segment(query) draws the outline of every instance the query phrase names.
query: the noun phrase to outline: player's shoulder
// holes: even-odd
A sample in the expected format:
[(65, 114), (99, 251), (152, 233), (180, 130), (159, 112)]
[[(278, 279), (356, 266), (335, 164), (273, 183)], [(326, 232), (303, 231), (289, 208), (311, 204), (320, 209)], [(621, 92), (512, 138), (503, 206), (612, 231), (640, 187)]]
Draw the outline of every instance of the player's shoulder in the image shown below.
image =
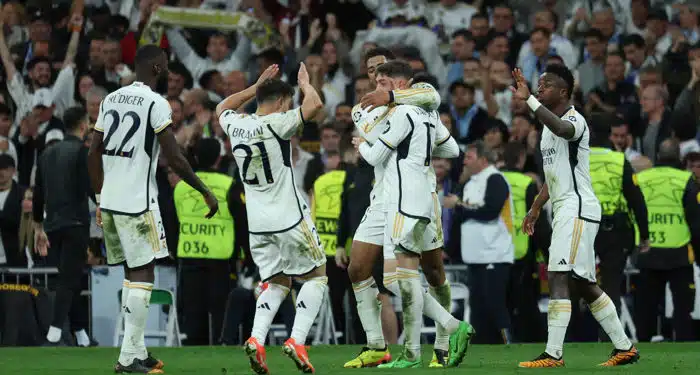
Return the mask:
[(250, 115), (243, 113), (239, 113), (231, 109), (226, 109), (220, 114), (219, 119), (220, 123), (231, 122), (231, 121), (240, 120), (245, 118), (250, 117)]
[(428, 90), (437, 91), (434, 86), (429, 83), (425, 82), (419, 82), (412, 84), (410, 88), (413, 89), (423, 89)]
[(585, 117), (572, 106), (564, 114), (561, 118), (563, 120), (568, 121), (574, 124), (581, 124), (585, 125), (586, 121)]

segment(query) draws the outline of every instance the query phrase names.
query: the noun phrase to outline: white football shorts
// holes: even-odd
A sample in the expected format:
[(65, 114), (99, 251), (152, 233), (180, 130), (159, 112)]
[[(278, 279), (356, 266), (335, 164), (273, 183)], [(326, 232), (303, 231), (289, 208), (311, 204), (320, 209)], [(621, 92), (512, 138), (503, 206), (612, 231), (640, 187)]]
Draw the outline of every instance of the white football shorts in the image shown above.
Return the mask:
[(126, 262), (127, 267), (131, 269), (146, 265), (156, 259), (167, 258), (169, 254), (163, 225), (159, 210), (151, 210), (136, 216), (102, 211), (103, 231), (108, 263), (112, 265)]
[(303, 276), (326, 263), (326, 256), (316, 229), (309, 215), (305, 213), (301, 221), (294, 227), (283, 232), (260, 234), (250, 234), (250, 249), (254, 263), (258, 266), (261, 280), (266, 281), (278, 275), (295, 276)]
[(596, 278), (594, 242), (597, 235), (599, 224), (577, 218), (575, 214), (566, 215), (560, 214), (553, 218), (551, 244), (549, 250), (550, 254), (548, 267), (548, 271), (557, 272), (573, 272), (576, 276), (594, 283), (596, 282)]

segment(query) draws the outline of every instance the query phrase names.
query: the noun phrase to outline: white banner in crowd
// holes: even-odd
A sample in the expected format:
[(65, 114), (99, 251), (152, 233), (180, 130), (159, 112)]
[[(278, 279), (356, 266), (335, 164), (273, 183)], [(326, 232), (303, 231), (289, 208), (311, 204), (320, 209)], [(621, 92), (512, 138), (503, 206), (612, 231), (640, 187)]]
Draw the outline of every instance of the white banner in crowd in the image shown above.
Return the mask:
[(166, 6), (160, 6), (151, 17), (141, 36), (140, 45), (151, 44), (158, 44), (163, 36), (165, 25), (178, 26), (188, 28), (216, 29), (223, 31), (235, 31), (243, 33), (257, 48), (262, 49), (279, 43), (279, 34), (269, 25), (246, 12), (231, 12), (191, 8), (182, 8)]

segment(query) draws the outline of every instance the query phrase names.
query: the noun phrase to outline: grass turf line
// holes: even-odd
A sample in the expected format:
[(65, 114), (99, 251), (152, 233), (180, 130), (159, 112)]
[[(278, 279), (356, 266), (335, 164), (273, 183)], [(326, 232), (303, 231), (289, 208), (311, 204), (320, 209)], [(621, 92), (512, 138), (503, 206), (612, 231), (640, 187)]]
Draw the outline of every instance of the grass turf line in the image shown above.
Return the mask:
[[(638, 346), (642, 356), (641, 361), (634, 365), (611, 369), (597, 368), (597, 364), (606, 360), (613, 347), (608, 343), (565, 344), (565, 355), (566, 367), (558, 369), (517, 369), (518, 362), (534, 358), (543, 351), (544, 344), (497, 346), (472, 346), (463, 364), (457, 369), (438, 370), (427, 368), (432, 354), (432, 346), (423, 346), (424, 368), (403, 370), (381, 369), (343, 369), (343, 364), (359, 352), (360, 346), (314, 346), (309, 349), (309, 355), (318, 375), (328, 374), (337, 375), (378, 373), (385, 374), (439, 374), (445, 371), (460, 373), (492, 375), (515, 374), (549, 371), (558, 374), (581, 374), (609, 372), (617, 374), (660, 375), (671, 372), (675, 375), (698, 374), (700, 363), (700, 343), (681, 343), (643, 344)], [(112, 374), (118, 352), (117, 348), (48, 348), (0, 348), (0, 374), (42, 375), (47, 374), (69, 374), (81, 375)], [(164, 361), (166, 374), (228, 375), (251, 374), (247, 359), (240, 347), (216, 347), (153, 348), (153, 354)], [(272, 375), (283, 374), (300, 374), (290, 360), (281, 354), (281, 347), (267, 347), (268, 364)], [(391, 354), (398, 355), (400, 347), (394, 346)]]

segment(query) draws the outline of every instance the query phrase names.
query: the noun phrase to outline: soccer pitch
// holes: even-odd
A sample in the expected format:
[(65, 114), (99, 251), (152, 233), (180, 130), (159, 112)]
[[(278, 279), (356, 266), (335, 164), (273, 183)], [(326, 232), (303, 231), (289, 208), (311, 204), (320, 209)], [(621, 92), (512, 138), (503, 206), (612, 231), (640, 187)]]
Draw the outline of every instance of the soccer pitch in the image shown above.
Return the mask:
[[(432, 350), (430, 346), (424, 346), (424, 368), (403, 370), (381, 369), (345, 369), (341, 366), (359, 351), (359, 346), (314, 346), (309, 349), (309, 355), (318, 375), (327, 374), (339, 375), (376, 373), (387, 374), (431, 374), (447, 372), (474, 374), (513, 374), (549, 372), (559, 374), (579, 374), (611, 372), (621, 374), (698, 374), (700, 363), (700, 343), (643, 344), (638, 346), (643, 359), (637, 364), (615, 368), (596, 368), (596, 364), (606, 360), (612, 346), (608, 343), (572, 344), (565, 345), (566, 368), (550, 369), (517, 369), (518, 361), (531, 359), (543, 352), (544, 344), (497, 346), (472, 346), (464, 362), (459, 368), (442, 370), (427, 368)], [(110, 374), (118, 353), (118, 348), (0, 348), (0, 374), (42, 375), (47, 374)], [(251, 374), (247, 359), (240, 347), (209, 347), (153, 348), (153, 353), (165, 362), (165, 374), (225, 375), (234, 374)], [(267, 347), (268, 365), (272, 375), (299, 374), (292, 362), (281, 354), (281, 347)], [(400, 346), (392, 347), (392, 353), (399, 354)]]

